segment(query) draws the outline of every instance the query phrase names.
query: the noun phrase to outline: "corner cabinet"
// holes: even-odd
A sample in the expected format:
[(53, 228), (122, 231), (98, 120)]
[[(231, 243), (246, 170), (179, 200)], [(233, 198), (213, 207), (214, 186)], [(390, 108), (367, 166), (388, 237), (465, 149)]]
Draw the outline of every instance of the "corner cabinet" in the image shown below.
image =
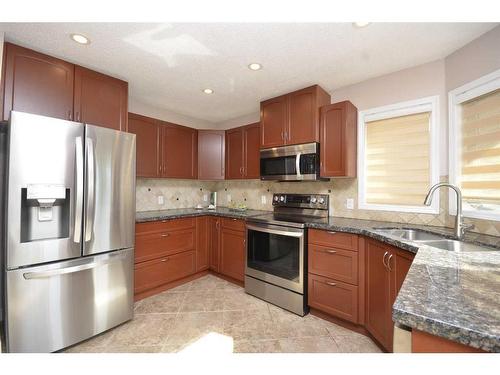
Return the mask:
[(321, 177), (356, 177), (357, 151), (357, 109), (349, 100), (320, 107), (320, 173)]
[(128, 120), (128, 132), (136, 134), (136, 173), (137, 177), (146, 177), (151, 178), (160, 177), (161, 160), (160, 141), (160, 127), (157, 120), (145, 116), (129, 113)]
[(267, 148), (293, 144), (319, 142), (319, 111), (320, 107), (329, 104), (331, 99), (329, 94), (319, 86), (315, 85), (284, 95), (261, 102), (261, 115), (260, 148)]
[(259, 147), (260, 123), (252, 124), (232, 129), (226, 131), (226, 179), (255, 179), (260, 178), (260, 151)]
[(371, 239), (366, 239), (366, 281), (367, 285), (366, 290), (366, 309), (365, 316), (367, 329), (374, 338), (388, 351), (392, 351), (393, 345), (393, 333), (392, 306), (407, 274), (415, 255)]
[(188, 179), (197, 179), (198, 149), (197, 144), (198, 140), (197, 131), (198, 130), (178, 125), (164, 122), (161, 122), (161, 144), (162, 156), (161, 177), (179, 178)]
[(225, 131), (209, 130), (198, 130), (198, 179), (205, 180), (224, 180), (225, 174)]

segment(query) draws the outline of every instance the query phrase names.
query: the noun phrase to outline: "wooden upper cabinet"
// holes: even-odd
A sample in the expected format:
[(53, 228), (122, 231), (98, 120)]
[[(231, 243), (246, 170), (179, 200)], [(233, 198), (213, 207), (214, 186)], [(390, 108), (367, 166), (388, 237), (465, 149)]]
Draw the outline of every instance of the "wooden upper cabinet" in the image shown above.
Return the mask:
[(225, 131), (209, 130), (198, 130), (198, 179), (205, 180), (224, 180), (225, 174)]
[(261, 103), (261, 148), (266, 148), (293, 144), (297, 144), (315, 142), (319, 142), (319, 110), (321, 106), (329, 104), (331, 99), (329, 94), (319, 86), (315, 85), (276, 98), (270, 99)]
[(21, 47), (5, 42), (4, 60), (3, 95), (3, 119), (8, 120), (11, 110), (19, 111), (69, 120), (73, 120), (73, 99), (74, 65), (64, 61)]
[(128, 83), (112, 77), (79, 66), (75, 66), (75, 75), (74, 108), (75, 114), (74, 119), (77, 121), (108, 128), (125, 131), (127, 128)]
[(344, 102), (336, 103), (321, 107), (320, 126), (320, 171), (321, 177), (356, 177), (357, 133), (357, 109), (349, 100)]
[(197, 168), (198, 160), (197, 155), (198, 151), (197, 146), (197, 130), (182, 126), (163, 122), (162, 125), (161, 147), (162, 153), (162, 169), (161, 176), (166, 177), (192, 179), (197, 179)]
[(288, 97), (284, 95), (279, 97), (267, 100), (261, 103), (261, 135), (260, 148), (266, 148), (280, 146), (285, 144), (285, 131), (288, 127)]
[(237, 128), (226, 131), (226, 179), (239, 179), (243, 178), (244, 172), (244, 133), (242, 128)]
[(260, 179), (260, 150), (259, 146), (260, 130), (260, 123), (253, 123), (255, 124), (248, 125), (244, 127), (244, 177), (248, 179)]
[(160, 128), (157, 120), (147, 117), (131, 113), (129, 113), (128, 124), (128, 132), (136, 134), (136, 173), (138, 177), (159, 177), (160, 175), (161, 162), (160, 145)]

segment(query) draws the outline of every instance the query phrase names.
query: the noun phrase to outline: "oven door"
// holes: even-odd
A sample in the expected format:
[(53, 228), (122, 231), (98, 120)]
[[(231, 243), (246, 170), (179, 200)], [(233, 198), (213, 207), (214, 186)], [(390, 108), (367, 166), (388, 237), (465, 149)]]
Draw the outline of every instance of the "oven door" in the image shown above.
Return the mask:
[(304, 229), (265, 224), (248, 223), (246, 227), (247, 229), (247, 244), (246, 275), (250, 276), (269, 283), (303, 294), (304, 292), (304, 253), (305, 246)]

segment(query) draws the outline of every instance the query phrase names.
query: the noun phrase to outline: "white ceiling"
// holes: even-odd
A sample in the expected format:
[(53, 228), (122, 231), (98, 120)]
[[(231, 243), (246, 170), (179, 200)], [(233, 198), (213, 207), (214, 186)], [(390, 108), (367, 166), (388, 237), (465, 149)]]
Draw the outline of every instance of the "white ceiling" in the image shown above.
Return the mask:
[[(0, 32), (4, 31), (6, 40), (127, 80), (131, 98), (151, 106), (216, 123), (258, 111), (261, 100), (317, 83), (330, 92), (338, 88), (388, 73), (442, 58), (494, 27), (493, 23), (377, 23), (361, 29), (354, 28), (351, 23), (200, 23), (196, 24), (108, 23), (0, 23)], [(78, 45), (68, 38), (70, 33), (82, 33), (93, 41), (87, 46)], [(246, 66), (252, 62), (260, 62), (265, 69), (257, 72), (251, 71)], [(212, 88), (216, 93), (210, 96), (201, 92), (205, 88)]]

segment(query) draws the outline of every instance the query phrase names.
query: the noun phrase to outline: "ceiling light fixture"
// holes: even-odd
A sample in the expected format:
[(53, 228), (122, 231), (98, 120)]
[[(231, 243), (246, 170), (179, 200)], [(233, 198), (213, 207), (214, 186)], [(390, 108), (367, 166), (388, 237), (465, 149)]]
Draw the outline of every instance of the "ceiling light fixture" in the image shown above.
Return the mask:
[(262, 65), (258, 63), (252, 63), (248, 65), (248, 67), (250, 70), (257, 71), (261, 69), (262, 69)]
[(206, 94), (213, 94), (214, 92), (213, 90), (209, 88), (206, 88), (202, 91)]
[(372, 22), (354, 22), (353, 25), (358, 28), (362, 28), (367, 26)]
[(79, 34), (71, 34), (70, 36), (72, 40), (80, 44), (86, 45), (90, 44), (90, 39), (83, 35)]

